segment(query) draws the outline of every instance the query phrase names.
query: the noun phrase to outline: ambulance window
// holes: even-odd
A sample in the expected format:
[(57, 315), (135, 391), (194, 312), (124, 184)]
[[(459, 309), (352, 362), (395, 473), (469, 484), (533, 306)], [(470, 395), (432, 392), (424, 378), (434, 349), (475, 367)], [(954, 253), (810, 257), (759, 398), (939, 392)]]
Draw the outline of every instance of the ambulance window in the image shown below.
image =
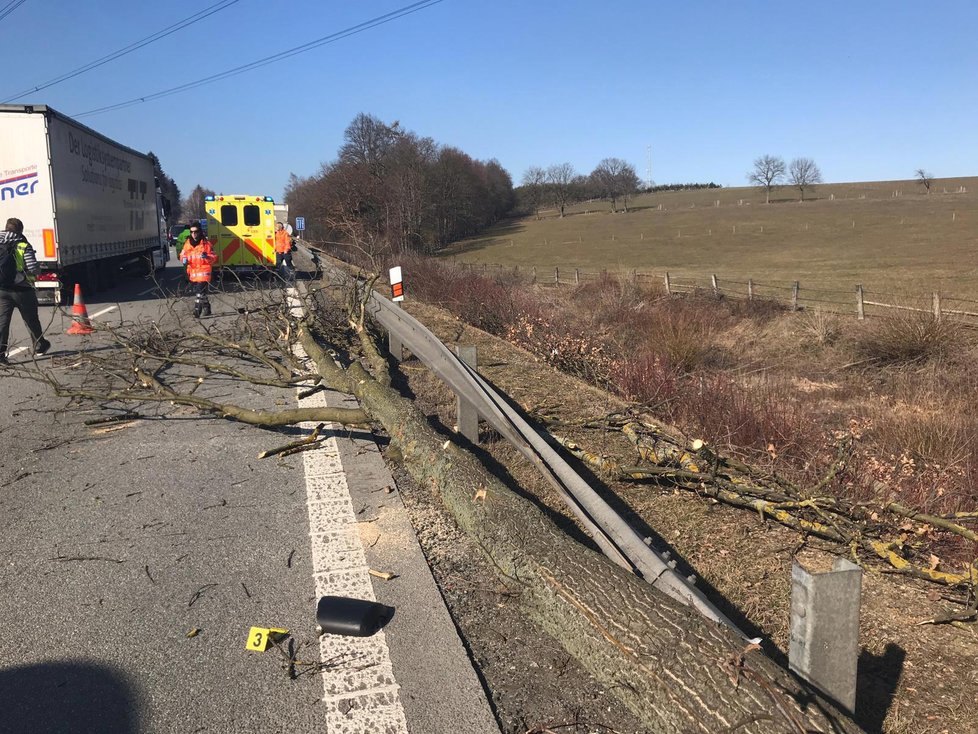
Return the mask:
[(244, 222), (245, 226), (253, 227), (261, 225), (261, 214), (260, 207), (255, 205), (246, 205), (244, 208)]
[(233, 205), (223, 205), (221, 208), (221, 224), (224, 226), (236, 226), (238, 223), (238, 216), (237, 207)]

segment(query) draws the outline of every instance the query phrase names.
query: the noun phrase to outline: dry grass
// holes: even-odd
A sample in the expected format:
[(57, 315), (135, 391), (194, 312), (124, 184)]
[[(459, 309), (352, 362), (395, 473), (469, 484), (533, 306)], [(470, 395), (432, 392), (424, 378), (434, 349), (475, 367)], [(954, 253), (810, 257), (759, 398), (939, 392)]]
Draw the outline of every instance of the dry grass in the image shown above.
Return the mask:
[(817, 311), (792, 313), (762, 300), (750, 302), (708, 296), (664, 297), (660, 289), (641, 286), (629, 278), (611, 274), (573, 288), (542, 288), (499, 273), (485, 277), (446, 263), (427, 261), (410, 262), (405, 271), (423, 298), (452, 310), (461, 319), (523, 347), (555, 368), (649, 407), (685, 432), (809, 483), (817, 482), (834, 460), (838, 432), (850, 432), (860, 439), (849, 471), (836, 480), (835, 490), (855, 500), (895, 499), (936, 512), (978, 506), (978, 425), (970, 407), (978, 380), (965, 351), (974, 340), (971, 332), (924, 314), (901, 312), (894, 318), (857, 322)]
[(959, 350), (964, 337), (961, 326), (953, 322), (935, 319), (931, 314), (901, 311), (889, 316), (877, 318), (868, 322), (863, 329), (856, 331), (853, 345), (857, 355), (876, 364), (905, 364), (947, 357)]
[[(855, 313), (855, 286), (862, 283), (871, 295), (911, 293), (928, 297), (935, 291), (978, 300), (975, 258), (978, 242), (978, 178), (938, 180), (929, 196), (913, 181), (822, 185), (811, 202), (789, 201), (795, 192), (784, 188), (774, 204), (764, 205), (762, 192), (747, 188), (658, 193), (637, 197), (630, 213), (611, 214), (607, 201), (574, 206), (562, 220), (549, 211), (540, 219), (528, 218), (503, 224), (483, 236), (458, 243), (450, 252), (462, 260), (552, 271), (555, 265), (572, 272), (575, 267), (593, 271), (630, 269), (698, 278), (707, 285), (710, 273), (718, 274), (722, 286), (746, 291), (747, 278), (771, 285), (770, 294), (784, 295), (792, 280), (801, 282), (802, 293), (838, 303), (828, 305)], [(811, 294), (813, 288), (832, 292)]]
[[(866, 573), (863, 580), (858, 715), (867, 731), (978, 734), (973, 705), (978, 687), (976, 636), (947, 626), (916, 626), (919, 621), (949, 612), (949, 606), (934, 589), (894, 575)], [(784, 652), (788, 643), (790, 568), (794, 556), (801, 555), (807, 566), (830, 563), (818, 541), (760, 519), (757, 514), (720, 506), (703, 497), (652, 485), (615, 483), (608, 487), (643, 519), (682, 565), (701, 579), (698, 585), (727, 611), (745, 617)], [(537, 411), (572, 424), (576, 419), (624, 410), (623, 402), (567, 376), (552, 373), (523, 351), (489, 335), (460, 325), (456, 319), (422, 303), (410, 302), (406, 307), (447, 341), (477, 345), (485, 374), (527, 411)], [(967, 394), (968, 384), (959, 374), (953, 381), (936, 365), (854, 371), (836, 368), (848, 358), (844, 338), (823, 353), (805, 352), (790, 365), (795, 371), (831, 353), (835, 366), (795, 377), (798, 384), (805, 385), (806, 419), (814, 423), (821, 401), (862, 409), (879, 402), (880, 391), (910, 398), (913, 385), (927, 386), (934, 396)], [(762, 359), (770, 365), (811, 339), (801, 326), (802, 314), (778, 313), (730, 321), (726, 303), (712, 302), (725, 321), (716, 338), (721, 347), (750, 342), (752, 363)], [(505, 442), (489, 441), (484, 445), (519, 484), (570, 525), (565, 505), (528, 462), (517, 458)], [(620, 434), (564, 424), (559, 431), (590, 450), (625, 460), (631, 449)], [(753, 372), (740, 366), (732, 374), (744, 386), (775, 382), (779, 370)], [(455, 398), (435, 378), (426, 379), (441, 392), (437, 410), (443, 424), (452, 424)], [(883, 425), (871, 426), (858, 444), (867, 449), (877, 449)], [(426, 370), (409, 369), (414, 394), (426, 393), (419, 383)], [(951, 562), (951, 557), (937, 549), (942, 564)], [(687, 375), (675, 377), (690, 384), (696, 380)], [(605, 487), (598, 477), (594, 485), (602, 492)], [(599, 300), (612, 299), (607, 292)]]

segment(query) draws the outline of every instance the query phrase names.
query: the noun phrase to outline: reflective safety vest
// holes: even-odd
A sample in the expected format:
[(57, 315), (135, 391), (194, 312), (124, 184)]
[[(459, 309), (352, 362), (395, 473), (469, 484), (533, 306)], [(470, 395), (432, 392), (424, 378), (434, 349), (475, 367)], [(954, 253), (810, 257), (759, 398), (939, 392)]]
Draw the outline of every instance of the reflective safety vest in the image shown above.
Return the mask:
[(18, 275), (22, 274), (25, 279), (27, 285), (33, 285), (35, 281), (36, 273), (39, 269), (34, 251), (31, 245), (23, 237), (14, 250), (14, 254)]
[(291, 237), (285, 229), (275, 231), (275, 236), (274, 249), (276, 253), (285, 254), (291, 251), (292, 245)]
[(212, 273), (212, 265), (217, 259), (210, 243), (207, 239), (202, 239), (195, 247), (191, 238), (187, 238), (179, 257), (187, 266), (188, 279), (192, 282), (210, 282)]

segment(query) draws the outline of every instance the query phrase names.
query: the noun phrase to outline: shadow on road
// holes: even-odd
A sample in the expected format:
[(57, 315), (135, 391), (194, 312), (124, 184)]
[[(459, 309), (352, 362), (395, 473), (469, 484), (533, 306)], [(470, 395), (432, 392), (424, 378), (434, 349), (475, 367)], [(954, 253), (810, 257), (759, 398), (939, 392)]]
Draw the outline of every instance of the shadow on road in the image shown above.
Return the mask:
[(10, 734), (51, 734), (65, 732), (88, 734), (111, 732), (115, 734), (134, 734), (138, 730), (136, 718), (136, 694), (123, 673), (101, 664), (78, 662), (74, 663), (44, 663), (0, 670), (0, 701), (4, 702), (0, 716), (0, 731)]

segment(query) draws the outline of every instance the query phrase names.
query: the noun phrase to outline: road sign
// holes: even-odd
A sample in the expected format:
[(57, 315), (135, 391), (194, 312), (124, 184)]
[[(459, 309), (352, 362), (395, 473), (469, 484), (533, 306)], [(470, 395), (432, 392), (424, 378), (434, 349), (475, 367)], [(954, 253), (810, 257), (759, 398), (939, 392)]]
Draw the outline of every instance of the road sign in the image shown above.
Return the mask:
[(305, 227), (305, 219), (301, 216), (297, 216), (295, 219), (295, 226), (296, 230), (300, 231), (304, 231)]
[(404, 301), (404, 291), (402, 277), (402, 270), (400, 266), (390, 267), (389, 278), (391, 284), (392, 294), (392, 300), (396, 302)]

